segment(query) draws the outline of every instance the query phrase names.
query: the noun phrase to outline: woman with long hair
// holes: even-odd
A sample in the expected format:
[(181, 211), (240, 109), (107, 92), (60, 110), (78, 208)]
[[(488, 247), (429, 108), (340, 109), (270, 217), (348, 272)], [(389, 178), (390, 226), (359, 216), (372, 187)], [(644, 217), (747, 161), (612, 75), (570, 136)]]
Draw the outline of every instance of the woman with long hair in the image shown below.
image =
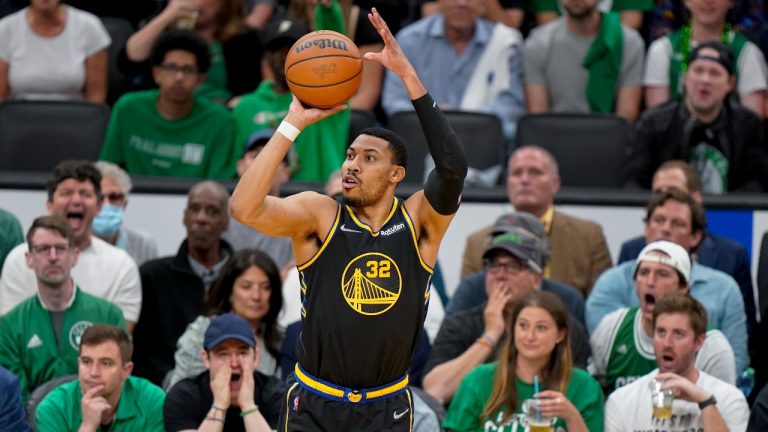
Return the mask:
[[(516, 431), (521, 420), (524, 400), (537, 399), (543, 417), (557, 417), (555, 428), (572, 432), (601, 432), (603, 428), (603, 396), (599, 383), (585, 371), (573, 367), (569, 333), (569, 322), (566, 309), (560, 298), (552, 293), (537, 291), (529, 294), (514, 306), (507, 327), (507, 338), (496, 362), (478, 366), (465, 377), (452, 401), (443, 426), (448, 431)], [(541, 391), (536, 394), (536, 380)]]
[(197, 375), (206, 370), (200, 355), (203, 346), (204, 334), (213, 318), (221, 313), (233, 313), (247, 320), (256, 335), (260, 356), (257, 370), (267, 375), (280, 376), (279, 363), (279, 353), (283, 333), (277, 323), (277, 317), (282, 307), (282, 283), (279, 270), (273, 260), (264, 252), (254, 249), (244, 249), (235, 253), (212, 286), (207, 303), (207, 314), (199, 317), (189, 325), (178, 341), (175, 356), (175, 369), (169, 373), (163, 386), (168, 389), (181, 379)]

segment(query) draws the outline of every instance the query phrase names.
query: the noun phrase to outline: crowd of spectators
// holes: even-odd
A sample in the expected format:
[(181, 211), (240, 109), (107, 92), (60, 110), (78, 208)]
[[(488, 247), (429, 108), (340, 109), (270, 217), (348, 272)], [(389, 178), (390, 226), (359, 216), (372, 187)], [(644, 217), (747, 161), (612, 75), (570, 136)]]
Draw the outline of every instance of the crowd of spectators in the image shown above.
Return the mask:
[[(755, 368), (761, 384), (768, 373), (751, 271), (744, 245), (708, 232), (703, 194), (768, 190), (768, 147), (762, 130), (768, 108), (764, 13), (746, 0), (626, 1), (575, 0), (524, 2), (509, 0), (439, 0), (417, 4), (392, 0), (380, 4), (403, 49), (439, 106), (447, 110), (483, 112), (498, 116), (509, 144), (501, 177), (513, 210), (489, 226), (475, 226), (466, 240), (459, 283), (449, 298), (430, 297), (433, 328), (426, 328), (411, 361), (414, 430), (511, 431), (527, 422), (523, 408), (532, 398), (561, 431), (665, 430), (767, 430), (768, 390), (747, 386)], [(229, 190), (219, 181), (237, 179), (259, 153), (286, 114), (292, 99), (283, 69), (289, 47), (310, 30), (327, 29), (348, 34), (364, 52), (376, 52), (382, 44), (366, 17), (375, 2), (327, 0), (186, 0), (119, 2), (0, 1), (0, 100), (68, 100), (105, 103), (113, 65), (130, 78), (131, 88), (114, 103), (98, 161), (63, 160), (48, 174), (46, 214), (21, 224), (5, 202), (0, 219), (0, 430), (272, 430), (278, 421), (301, 340), (300, 280), (289, 239), (268, 237), (228, 216)], [(526, 113), (597, 113), (625, 118), (634, 129), (627, 155), (625, 186), (651, 189), (642, 235), (624, 242), (618, 263), (613, 263), (601, 225), (557, 210), (553, 200), (561, 185), (557, 158), (535, 143), (513, 143), (517, 121)], [(288, 181), (328, 181), (329, 196), (336, 192), (353, 110), (371, 111), (379, 123), (412, 106), (398, 78), (365, 61), (363, 84), (344, 110), (303, 130), (272, 182), (272, 196)], [(131, 228), (124, 218), (135, 175), (196, 178), (179, 220), (187, 232), (174, 256), (160, 256), (152, 234)], [(676, 388), (671, 419), (651, 413), (650, 381)], [(135, 30), (123, 46), (114, 47), (100, 16), (124, 18)]]

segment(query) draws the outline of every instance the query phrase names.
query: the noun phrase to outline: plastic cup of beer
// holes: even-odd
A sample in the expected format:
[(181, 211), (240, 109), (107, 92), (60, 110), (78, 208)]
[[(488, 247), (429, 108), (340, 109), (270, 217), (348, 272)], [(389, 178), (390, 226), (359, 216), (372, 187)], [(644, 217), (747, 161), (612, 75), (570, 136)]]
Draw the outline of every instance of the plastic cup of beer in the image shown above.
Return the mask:
[(176, 20), (175, 27), (179, 29), (192, 30), (195, 28), (196, 23), (199, 13), (198, 11), (194, 9), (184, 8), (183, 11), (184, 15)]
[(672, 418), (672, 406), (674, 398), (671, 389), (663, 390), (661, 389), (665, 381), (652, 380), (649, 384), (651, 392), (653, 415), (654, 418), (665, 420)]
[(541, 402), (547, 399), (528, 399), (523, 402), (523, 411), (522, 422), (525, 427), (525, 432), (552, 432), (557, 418), (544, 416), (541, 412)]

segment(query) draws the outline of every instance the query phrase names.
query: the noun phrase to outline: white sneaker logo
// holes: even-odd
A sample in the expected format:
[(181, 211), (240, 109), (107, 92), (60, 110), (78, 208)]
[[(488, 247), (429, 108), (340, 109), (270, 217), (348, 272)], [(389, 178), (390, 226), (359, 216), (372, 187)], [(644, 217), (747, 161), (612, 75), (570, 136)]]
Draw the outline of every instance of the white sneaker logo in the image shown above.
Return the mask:
[(29, 349), (38, 347), (43, 345), (42, 341), (37, 334), (34, 334), (30, 339), (27, 344), (27, 348)]
[(409, 408), (406, 408), (403, 412), (399, 413), (396, 411), (394, 411), (393, 416), (394, 420), (396, 421), (401, 419), (405, 414), (409, 412)]
[(346, 228), (344, 224), (342, 224), (341, 228), (340, 226), (341, 231), (353, 233), (362, 233), (362, 231), (358, 230), (350, 229)]

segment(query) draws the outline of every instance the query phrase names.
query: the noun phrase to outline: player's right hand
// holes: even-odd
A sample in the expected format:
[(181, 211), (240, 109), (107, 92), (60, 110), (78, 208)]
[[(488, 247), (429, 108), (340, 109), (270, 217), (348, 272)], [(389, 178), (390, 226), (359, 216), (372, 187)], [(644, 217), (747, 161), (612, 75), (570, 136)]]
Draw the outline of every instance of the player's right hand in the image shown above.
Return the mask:
[(99, 385), (91, 388), (84, 394), (81, 400), (82, 426), (92, 427), (94, 431), (100, 426), (101, 422), (102, 412), (111, 408), (109, 402), (102, 396), (96, 394), (104, 389), (104, 385)]
[(222, 364), (215, 374), (211, 374), (210, 379), (210, 385), (214, 400), (214, 406), (226, 410), (231, 405), (231, 390), (230, 386), (232, 370), (229, 364)]

